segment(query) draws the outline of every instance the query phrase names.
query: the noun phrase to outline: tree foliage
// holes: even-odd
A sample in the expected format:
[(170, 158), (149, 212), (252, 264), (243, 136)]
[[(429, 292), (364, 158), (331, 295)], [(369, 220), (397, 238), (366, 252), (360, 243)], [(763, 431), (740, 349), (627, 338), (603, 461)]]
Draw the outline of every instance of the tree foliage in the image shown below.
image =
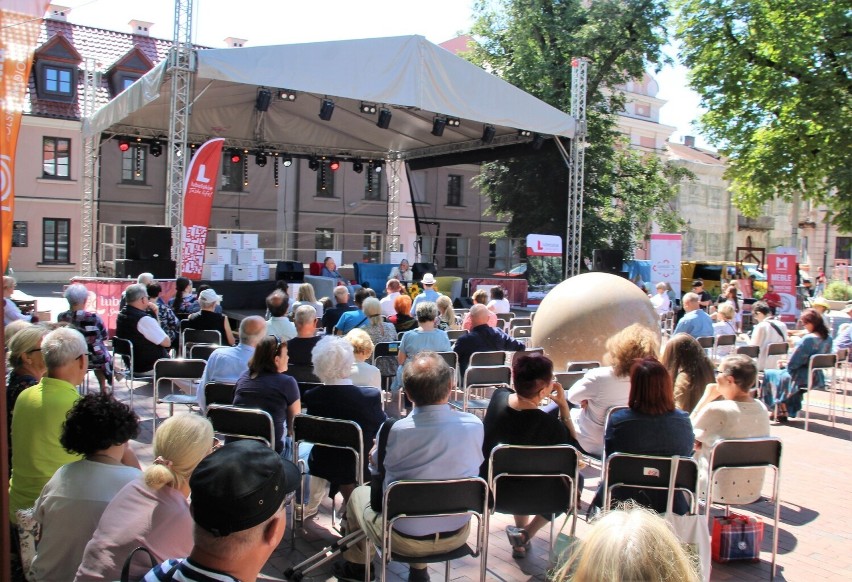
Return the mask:
[(708, 111), (700, 121), (702, 131), (730, 160), (727, 177), (732, 180), (735, 202), (745, 214), (758, 215), (764, 202), (778, 196), (788, 200), (796, 192), (833, 210), (835, 224), (852, 230), (852, 161), (849, 156), (852, 151), (852, 82), (849, 75), (852, 64), (852, 11), (847, 0), (677, 0), (677, 36), (683, 42), (682, 58), (691, 71), (690, 84), (699, 93)]
[[(590, 58), (587, 96), (588, 132), (584, 181), (583, 256), (591, 256), (591, 249), (601, 247), (622, 248), (629, 257), (652, 220), (680, 230), (669, 204), (676, 194), (676, 183), (690, 173), (667, 165), (653, 155), (644, 155), (621, 145), (613, 112), (622, 109), (623, 98), (613, 87), (642, 76), (645, 70), (662, 59), (661, 47), (666, 43), (664, 24), (669, 14), (665, 0), (598, 0), (586, 3), (580, 0), (482, 0), (475, 5), (476, 21), (472, 31), (477, 43), (466, 57), (562, 111), (570, 110), (571, 58), (579, 55)], [(486, 164), (478, 182), (482, 192), (491, 198), (493, 210), (509, 221), (504, 234), (518, 238), (532, 232), (565, 236), (567, 221), (568, 179), (566, 166), (553, 143), (534, 156)]]

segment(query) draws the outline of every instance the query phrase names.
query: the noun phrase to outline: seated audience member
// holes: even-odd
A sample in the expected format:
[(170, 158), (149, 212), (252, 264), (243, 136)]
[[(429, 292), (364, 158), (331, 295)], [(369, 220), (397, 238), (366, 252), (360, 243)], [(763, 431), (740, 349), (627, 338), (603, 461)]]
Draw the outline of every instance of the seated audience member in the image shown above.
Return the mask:
[(758, 322), (753, 328), (750, 341), (750, 345), (754, 345), (759, 346), (758, 363), (758, 370), (762, 372), (765, 368), (767, 358), (768, 346), (772, 343), (787, 343), (787, 326), (782, 322), (775, 319), (772, 308), (766, 303), (759, 301), (753, 304), (752, 309), (753, 318)]
[(509, 314), (511, 310), (510, 302), (505, 298), (505, 291), (501, 286), (497, 285), (490, 289), (490, 300), (487, 304), (487, 308), (496, 314)]
[(708, 383), (714, 382), (714, 367), (706, 355), (704, 350), (695, 339), (686, 334), (680, 334), (671, 338), (667, 343), (662, 356), (661, 361), (668, 371), (674, 382), (674, 395), (676, 407), (688, 413), (692, 412)]
[(451, 350), (452, 346), (446, 333), (436, 328), (437, 306), (431, 302), (422, 302), (418, 305), (417, 318), (419, 327), (405, 333), (400, 344), (397, 356), (399, 366), (397, 374), (394, 378), (392, 389), (399, 389), (403, 371), (402, 367), (407, 359), (413, 357), (421, 351), (433, 351), (438, 352)]
[[(8, 348), (9, 343), (16, 334), (23, 329), (28, 328), (35, 324), (22, 320), (17, 320), (12, 322), (4, 327), (4, 334), (6, 346)], [(45, 327), (43, 328), (47, 330), (49, 328)]]
[[(136, 547), (145, 546), (158, 561), (187, 555), (191, 549), (192, 521), (187, 500), (191, 493), (189, 479), (198, 464), (210, 453), (214, 434), (212, 426), (206, 418), (192, 414), (179, 414), (164, 421), (156, 431), (153, 442), (154, 463), (144, 471), (141, 478), (125, 485), (107, 506), (91, 539), (87, 544), (75, 578), (77, 582), (110, 581), (119, 579), (124, 560)], [(130, 580), (139, 580), (145, 575), (144, 560), (139, 560), (130, 565)]]
[[(826, 328), (830, 331), (833, 330), (829, 316), (831, 310), (831, 306), (825, 298), (820, 296), (811, 301), (811, 307), (819, 314), (823, 321)], [(805, 335), (805, 333), (801, 333), (801, 335)]]
[(409, 313), (412, 302), (411, 298), (405, 294), (401, 294), (394, 300), (394, 307), (396, 314), (389, 317), (388, 321), (393, 324), (397, 333), (408, 331), (417, 327), (417, 320), (409, 315)]
[(396, 341), (397, 337), (397, 333), (393, 324), (385, 321), (382, 316), (381, 307), (379, 300), (373, 297), (369, 297), (364, 300), (362, 307), (364, 314), (368, 319), (368, 324), (361, 327), (369, 336), (373, 344)]
[(525, 343), (507, 335), (502, 329), (490, 326), (488, 322), (490, 311), (484, 305), (478, 304), (472, 307), (469, 315), (472, 326), (468, 333), (458, 338), (452, 349), (458, 354), (460, 373), (463, 378), (471, 357), (474, 352), (495, 351), (525, 351)]
[[(138, 274), (136, 284), (142, 285), (146, 290), (149, 285), (156, 283), (153, 274), (148, 272)], [(126, 293), (127, 289), (126, 288), (122, 295), (119, 304), (119, 309), (122, 310), (126, 304)], [(149, 306), (149, 310), (151, 309)]]
[[(568, 406), (562, 386), (553, 380), (553, 362), (546, 356), (535, 353), (520, 355), (514, 359), (512, 369), (514, 391), (507, 388), (498, 388), (492, 395), (484, 420), (484, 435), (483, 454), (485, 459), (480, 475), (487, 480), (490, 455), (495, 446), (502, 444), (544, 446), (575, 443), (568, 431), (572, 430)], [(514, 515), (515, 526), (508, 526), (507, 531), (514, 558), (525, 558), (531, 547), (531, 541), (542, 527), (549, 523), (549, 518), (542, 516)], [(561, 420), (539, 408), (540, 402), (549, 397), (559, 407)], [(501, 492), (511, 497), (524, 495), (523, 486), (508, 482), (501, 486)]]
[(699, 308), (707, 308), (711, 306), (712, 302), (712, 298), (709, 292), (704, 289), (703, 280), (699, 279), (695, 279), (692, 284), (692, 292), (698, 296), (699, 300)]
[(153, 283), (147, 286), (147, 290), (149, 298), (149, 302), (154, 302), (157, 306), (157, 318), (160, 325), (163, 330), (168, 336), (173, 345), (177, 345), (180, 337), (180, 321), (176, 315), (166, 302), (160, 297), (162, 290), (161, 286), (157, 283)]
[(437, 282), (431, 273), (426, 273), (420, 283), (423, 289), (423, 290), (414, 300), (409, 313), (412, 317), (416, 317), (417, 307), (421, 302), (435, 302), (441, 294), (433, 288)]
[(294, 312), (294, 321), (297, 332), (297, 336), (287, 342), (287, 348), (289, 359), (287, 372), (299, 382), (319, 382), (313, 371), (312, 350), (322, 336), (316, 336), (316, 312), (311, 305), (302, 305)]
[(299, 487), (299, 470), (292, 462), (281, 459), (258, 441), (244, 440), (226, 445), (205, 458), (194, 471), (190, 479), (190, 485), (194, 492), (190, 508), (193, 521), (193, 548), (186, 559), (170, 559), (150, 571), (144, 578), (144, 582), (159, 582), (165, 580), (200, 580), (224, 582), (254, 581), (282, 539), (286, 525), (285, 497)]
[(608, 409), (614, 406), (624, 406), (628, 404), (630, 388), (629, 372), (634, 360), (638, 358), (657, 357), (660, 349), (656, 333), (638, 324), (633, 324), (610, 338), (607, 342), (604, 363), (608, 365), (590, 370), (568, 390), (567, 400), (578, 407), (571, 410), (571, 416), (576, 432), (578, 442), (584, 452), (599, 457), (603, 453), (605, 419)]
[[(477, 476), (482, 463), (483, 425), (475, 415), (452, 410), (447, 404), (453, 384), (453, 371), (437, 353), (423, 351), (411, 359), (404, 367), (404, 384), (408, 395), (415, 405), (411, 414), (395, 422), (388, 434), (384, 464), (384, 486), (401, 479), (451, 479)], [(405, 519), (396, 522), (391, 541), (394, 551), (406, 556), (419, 557), (449, 551), (459, 547), (467, 541), (470, 527), (468, 515), (425, 520)], [(377, 544), (381, 539), (381, 517), (370, 506), (370, 486), (363, 486), (355, 489), (350, 497), (346, 512), (350, 532), (362, 530)], [(343, 560), (334, 564), (334, 574), (340, 580), (365, 580), (365, 573), (366, 544), (363, 540), (343, 551)], [(411, 563), (408, 580), (427, 581), (429, 576), (424, 563)], [(378, 470), (377, 451), (371, 451), (371, 465)]]
[(385, 296), (380, 301), (383, 316), (390, 317), (396, 313), (394, 306), (395, 299), (400, 295), (401, 285), (399, 280), (393, 278), (388, 280), (386, 285)]
[(316, 299), (314, 287), (309, 283), (304, 283), (299, 286), (297, 294), (297, 301), (292, 304), (290, 308), (292, 315), (301, 305), (309, 305), (315, 308), (317, 318), (322, 318), (323, 314), (323, 305)]
[(322, 324), (327, 335), (333, 335), (335, 327), (344, 313), (355, 310), (357, 308), (348, 304), (350, 295), (347, 286), (336, 286), (333, 293), (336, 304), (333, 308), (325, 308), (322, 320)]
[[(838, 329), (837, 337), (834, 342), (834, 350), (841, 349), (848, 349), (852, 350), (852, 324), (847, 323), (841, 325)], [(848, 317), (852, 318), (852, 303), (848, 303), (844, 308), (843, 311)]]
[[(790, 355), (788, 361), (780, 360), (778, 364), (780, 369), (765, 370), (764, 377), (763, 396), (764, 402), (769, 409), (778, 404), (778, 422), (787, 422), (789, 416), (795, 418), (802, 407), (802, 398), (808, 387), (809, 364), (811, 356), (819, 354), (830, 354), (832, 350), (832, 339), (822, 317), (813, 309), (807, 309), (802, 312), (800, 319), (806, 334)], [(813, 388), (825, 386), (824, 373), (817, 369), (814, 373)]]
[[(761, 300), (769, 307), (773, 316), (777, 313), (777, 310), (783, 307), (783, 301), (780, 295), (775, 290), (773, 284), (767, 284), (767, 289)], [(754, 305), (751, 310), (754, 311)]]
[(723, 305), (729, 305), (733, 310), (733, 316), (730, 320), (734, 322), (734, 326), (738, 331), (741, 327), (742, 317), (742, 301), (741, 296), (742, 294), (737, 287), (736, 282), (733, 282), (723, 289), (724, 299), (720, 306)]
[(156, 318), (158, 313), (156, 303), (150, 304), (146, 287), (140, 284), (136, 284), (128, 287), (125, 291), (126, 304), (117, 316), (116, 329), (116, 336), (128, 340), (133, 344), (134, 368), (134, 373), (147, 373), (152, 370), (156, 361), (167, 356), (166, 348), (171, 347), (171, 342), (168, 336), (161, 328)]
[[(714, 336), (727, 335), (737, 335), (737, 325), (735, 322), (736, 313), (733, 306), (727, 302), (722, 304), (717, 308), (716, 317), (716, 323), (713, 324)], [(719, 346), (716, 350), (716, 355), (720, 357), (724, 357), (733, 351), (734, 346)]]
[(276, 335), (286, 342), (295, 337), (297, 333), (294, 325), (287, 316), (289, 305), (289, 298), (286, 293), (280, 290), (274, 290), (266, 299), (266, 304), (269, 316), (267, 320), (267, 334)]
[(17, 332), (11, 339), (7, 339), (7, 366), (9, 370), (6, 382), (7, 427), (10, 446), (9, 457), (11, 462), (11, 432), (13, 413), (18, 396), (29, 387), (38, 384), (47, 370), (41, 348), (42, 340), (50, 331), (44, 326), (25, 323), (26, 327)]
[[(328, 418), (354, 421), (361, 427), (365, 454), (369, 452), (378, 429), (386, 417), (381, 404), (381, 392), (369, 387), (354, 385), (349, 376), (355, 362), (352, 346), (345, 338), (326, 337), (321, 339), (313, 351), (314, 371), (324, 385), (310, 389), (305, 393), (303, 404), (308, 414)], [(353, 470), (354, 462), (351, 454), (347, 451), (313, 446), (308, 463), (312, 477), (320, 477), (338, 486), (346, 502), (357, 483), (357, 476)], [(365, 462), (363, 479), (370, 476)]]
[(401, 259), (399, 266), (393, 267), (390, 272), (388, 279), (391, 280), (397, 280), (397, 282), (411, 283), (413, 279), (413, 273), (410, 267), (407, 259)]
[(355, 386), (367, 386), (381, 389), (381, 374), (378, 368), (366, 362), (372, 355), (374, 349), (374, 345), (369, 335), (362, 329), (357, 328), (350, 331), (344, 338), (352, 345), (355, 361), (352, 366), (349, 378)]
[[(757, 370), (752, 359), (744, 355), (730, 355), (721, 362), (715, 383), (709, 383), (702, 397), (691, 416), (695, 434), (694, 446), (699, 466), (699, 497), (706, 498), (709, 470), (709, 459), (712, 447), (720, 440), (770, 436), (769, 415), (764, 405), (749, 394), (757, 380)], [(715, 499), (730, 499), (736, 496), (758, 498), (763, 484), (765, 468), (727, 470), (714, 485)]]
[(663, 315), (669, 312), (672, 308), (671, 302), (668, 293), (666, 283), (660, 282), (655, 285), (657, 293), (650, 298), (652, 304), (659, 315)]
[(606, 512), (594, 522), (587, 534), (573, 547), (565, 564), (555, 573), (553, 580), (557, 582), (586, 582), (661, 581), (699, 582), (701, 578), (692, 560), (678, 537), (665, 520), (654, 512), (628, 503), (622, 508)]
[(101, 393), (107, 393), (107, 384), (112, 384), (112, 358), (104, 342), (109, 339), (107, 329), (99, 315), (94, 311), (85, 310), (89, 292), (83, 284), (72, 284), (66, 290), (64, 295), (69, 304), (70, 309), (57, 315), (57, 322), (68, 323), (80, 332), (86, 340), (89, 347), (89, 364), (93, 369), (99, 382)]
[(4, 315), (4, 325), (8, 325), (14, 321), (21, 320), (33, 323), (39, 322), (35, 314), (24, 314), (11, 298), (16, 288), (16, 280), (10, 276), (4, 276), (3, 279)]
[(456, 315), (452, 305), (452, 300), (447, 295), (441, 295), (436, 302), (439, 312), (438, 327), (445, 331), (462, 329), (458, 316)]
[(168, 303), (176, 315), (187, 315), (198, 312), (201, 308), (200, 304), (197, 298), (193, 293), (192, 280), (183, 277), (176, 278), (175, 295)]
[(257, 344), (266, 334), (266, 323), (261, 316), (248, 316), (241, 321), (239, 329), (239, 344), (232, 347), (222, 347), (215, 350), (210, 354), (202, 376), (197, 394), (198, 403), (202, 413), (206, 413), (206, 403), (203, 387), (209, 382), (235, 383), (248, 368), (248, 363), (254, 354)]
[[(472, 298), (474, 306), (480, 304), (487, 307), (488, 298), (488, 294), (484, 289), (479, 289), (473, 293)], [(470, 331), (473, 326), (471, 319), (470, 311), (463, 317), (462, 328), (468, 331)], [(487, 323), (490, 327), (496, 327), (498, 324), (498, 320), (495, 313), (488, 309), (489, 317)]]
[(259, 341), (245, 371), (236, 382), (234, 405), (259, 408), (269, 413), (272, 417), (275, 430), (275, 450), (285, 459), (292, 459), (292, 420), (301, 411), (300, 394), (297, 382), (290, 376), (285, 374), (288, 368), (287, 343), (274, 336), (266, 336)]
[(11, 442), (13, 452), (9, 493), (10, 520), (16, 524), (15, 510), (31, 508), (45, 484), (61, 466), (80, 459), (78, 454), (67, 452), (60, 443), (62, 426), (68, 412), (80, 397), (76, 387), (82, 383), (87, 373), (88, 347), (82, 335), (72, 327), (60, 327), (46, 334), (41, 342), (41, 356), (46, 367), (46, 373), (39, 382), (21, 392), (15, 403), (11, 426)]
[(59, 440), (66, 451), (85, 456), (80, 460), (60, 467), (45, 486), (35, 504), (34, 517), (41, 526), (41, 536), (31, 570), (32, 579), (36, 581), (66, 581), (73, 580), (88, 541), (93, 536), (101, 516), (109, 503), (126, 484), (139, 478), (143, 472), (138, 468), (122, 464), (129, 440), (136, 438), (139, 432), (139, 419), (129, 407), (108, 395), (89, 394), (82, 397), (69, 411)]
[(702, 337), (713, 337), (713, 323), (709, 315), (700, 307), (700, 297), (695, 293), (688, 293), (683, 296), (682, 304), (685, 314), (678, 323), (675, 328), (672, 335), (680, 333), (685, 333), (695, 338)]
[(219, 332), (223, 345), (233, 346), (235, 342), (228, 318), (224, 314), (216, 312), (216, 308), (221, 304), (222, 296), (217, 294), (213, 289), (206, 289), (200, 293), (199, 298), (201, 309), (187, 318), (184, 328), (203, 330), (214, 330)]
[(370, 290), (366, 288), (360, 288), (355, 294), (355, 309), (344, 312), (334, 326), (334, 333), (337, 335), (345, 335), (350, 329), (365, 327), (369, 325), (369, 319), (362, 310), (363, 302), (370, 297)]
[[(634, 362), (631, 368), (630, 381), (629, 408), (616, 411), (612, 414), (606, 430), (604, 457), (616, 452), (647, 455), (671, 456), (676, 455), (687, 457), (691, 456), (694, 440), (693, 428), (687, 413), (675, 408), (672, 381), (667, 369), (656, 358), (646, 358)], [(661, 513), (666, 511), (667, 492), (663, 490), (616, 488), (612, 494), (612, 500), (619, 501), (630, 499)], [(677, 495), (674, 501), (674, 512), (680, 514), (688, 513), (688, 507), (682, 495)], [(604, 491), (601, 483), (593, 503), (597, 507), (602, 506)]]

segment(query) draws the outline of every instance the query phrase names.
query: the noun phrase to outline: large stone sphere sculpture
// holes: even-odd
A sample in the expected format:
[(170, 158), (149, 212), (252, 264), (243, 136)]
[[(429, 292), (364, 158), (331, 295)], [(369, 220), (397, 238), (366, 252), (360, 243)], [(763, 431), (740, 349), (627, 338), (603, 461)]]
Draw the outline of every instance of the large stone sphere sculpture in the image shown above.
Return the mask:
[(648, 297), (637, 286), (627, 279), (605, 273), (593, 272), (572, 277), (556, 286), (545, 296), (534, 318), (532, 328), (532, 346), (542, 347), (553, 362), (555, 370), (565, 370), (567, 362), (596, 360), (603, 363), (606, 341), (613, 335), (633, 324), (640, 324), (660, 335), (659, 318)]

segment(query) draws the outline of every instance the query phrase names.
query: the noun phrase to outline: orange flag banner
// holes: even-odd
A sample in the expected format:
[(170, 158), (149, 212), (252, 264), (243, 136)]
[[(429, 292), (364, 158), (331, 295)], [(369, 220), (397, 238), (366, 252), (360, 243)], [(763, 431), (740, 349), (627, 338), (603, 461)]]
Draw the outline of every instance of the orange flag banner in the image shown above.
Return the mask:
[(14, 173), (16, 145), (25, 101), (33, 55), (38, 39), (41, 22), (50, 0), (0, 0), (0, 76), (0, 95), (2, 99), (2, 129), (0, 133), (0, 234), (0, 252), (2, 256), (2, 274), (7, 271), (12, 242), (14, 211)]
[(181, 262), (180, 269), (181, 275), (192, 280), (197, 280), (201, 277), (213, 200), (221, 161), (224, 138), (214, 138), (201, 145), (191, 160), (186, 172), (184, 191), (184, 204), (181, 243)]

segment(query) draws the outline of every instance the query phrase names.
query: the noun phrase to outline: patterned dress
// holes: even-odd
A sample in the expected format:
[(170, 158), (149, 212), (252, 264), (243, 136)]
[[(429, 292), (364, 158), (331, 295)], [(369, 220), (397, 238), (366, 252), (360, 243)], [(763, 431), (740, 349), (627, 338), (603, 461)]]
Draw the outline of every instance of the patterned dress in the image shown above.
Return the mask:
[(108, 382), (112, 382), (113, 369), (111, 356), (105, 345), (108, 335), (107, 329), (99, 315), (95, 312), (83, 310), (69, 311), (59, 314), (56, 321), (69, 323), (83, 335), (88, 345), (89, 353), (89, 364), (92, 369), (100, 371), (104, 374)]
[(157, 296), (156, 302), (158, 309), (158, 321), (162, 329), (168, 336), (172, 344), (175, 345), (180, 335), (180, 322), (174, 312), (164, 300)]
[(174, 313), (178, 315), (183, 314), (190, 314), (198, 312), (201, 309), (199, 301), (195, 295), (190, 294), (182, 297), (179, 305), (174, 305), (174, 298), (169, 300), (169, 305), (172, 309)]

